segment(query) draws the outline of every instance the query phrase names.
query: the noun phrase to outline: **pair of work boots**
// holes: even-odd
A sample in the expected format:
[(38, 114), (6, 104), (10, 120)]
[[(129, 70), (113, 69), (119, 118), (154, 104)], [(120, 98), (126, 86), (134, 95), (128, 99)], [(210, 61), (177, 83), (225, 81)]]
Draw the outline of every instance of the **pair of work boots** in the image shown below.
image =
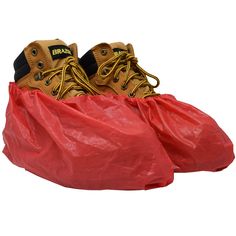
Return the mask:
[[(127, 95), (130, 97), (136, 97), (143, 98), (156, 95), (153, 89), (158, 86), (159, 82), (158, 78), (146, 72), (137, 64), (137, 60), (134, 55), (134, 51), (131, 44), (125, 45), (122, 43), (117, 43), (107, 44), (103, 43), (96, 46), (90, 50), (78, 61), (77, 45), (73, 44), (68, 46), (61, 40), (46, 40), (44, 41), (35, 41), (27, 46), (14, 62), (15, 74), (15, 81), (20, 88), (39, 89), (44, 93), (57, 99), (65, 99), (76, 96), (88, 94), (90, 95), (111, 93), (121, 95)], [(146, 75), (156, 79), (157, 83), (154, 87), (147, 80)]]
[[(78, 60), (77, 44), (67, 45), (61, 40), (32, 41), (14, 61), (15, 77), (15, 83), (10, 83), (10, 98), (6, 114), (6, 124), (3, 134), (5, 145), (4, 152), (12, 162), (36, 174), (59, 184), (70, 187), (88, 189), (146, 189), (165, 186), (173, 182), (173, 172), (208, 171), (217, 171), (225, 168), (234, 160), (233, 144), (224, 132), (211, 117), (191, 105), (178, 101), (171, 95), (159, 95), (154, 90), (159, 84), (159, 79), (155, 76), (150, 74), (140, 67), (131, 44), (115, 43), (110, 44), (102, 43), (94, 47)], [(150, 84), (147, 77), (157, 80), (155, 85)]]

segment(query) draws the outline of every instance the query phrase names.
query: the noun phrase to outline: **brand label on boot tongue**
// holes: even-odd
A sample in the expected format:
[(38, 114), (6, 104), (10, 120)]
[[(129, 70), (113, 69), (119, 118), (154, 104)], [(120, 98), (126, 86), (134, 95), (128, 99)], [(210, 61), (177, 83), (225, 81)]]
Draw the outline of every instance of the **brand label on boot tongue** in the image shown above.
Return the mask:
[(121, 52), (126, 51), (126, 50), (119, 48), (113, 48), (113, 51), (115, 55), (119, 55)]
[(64, 45), (53, 45), (55, 46), (50, 46), (48, 47), (51, 54), (53, 60), (65, 58), (69, 56), (72, 56), (72, 52), (71, 52), (70, 48)]

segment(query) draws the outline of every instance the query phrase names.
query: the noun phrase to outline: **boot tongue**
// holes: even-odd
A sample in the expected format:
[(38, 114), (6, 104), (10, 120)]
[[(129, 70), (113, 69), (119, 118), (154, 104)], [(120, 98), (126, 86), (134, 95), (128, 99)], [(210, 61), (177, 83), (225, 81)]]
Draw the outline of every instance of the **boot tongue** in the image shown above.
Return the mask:
[(118, 54), (123, 51), (128, 51), (128, 50), (125, 44), (121, 42), (114, 42), (116, 43), (111, 43), (110, 45), (115, 55)]
[[(77, 45), (75, 44), (68, 46), (62, 41), (58, 39), (54, 40), (48, 40), (36, 41), (37, 46), (40, 47), (41, 50), (44, 56), (44, 60), (46, 60), (47, 64), (45, 65), (45, 69), (51, 69), (59, 67), (64, 65), (65, 61), (69, 56), (73, 56), (77, 59)], [(72, 89), (65, 94), (63, 98), (67, 98), (77, 96), (85, 93), (83, 92), (85, 91)], [(53, 81), (60, 81), (60, 76), (55, 76)], [(65, 84), (69, 86), (72, 82), (74, 85), (73, 81), (69, 81)], [(68, 76), (70, 75), (65, 75)]]
[[(58, 39), (56, 40), (47, 40), (37, 41), (37, 43), (41, 48), (45, 55), (47, 61), (50, 65), (51, 68), (54, 68), (63, 65), (65, 61), (68, 56), (73, 56), (71, 49), (62, 41)], [(76, 54), (75, 56), (77, 57)]]

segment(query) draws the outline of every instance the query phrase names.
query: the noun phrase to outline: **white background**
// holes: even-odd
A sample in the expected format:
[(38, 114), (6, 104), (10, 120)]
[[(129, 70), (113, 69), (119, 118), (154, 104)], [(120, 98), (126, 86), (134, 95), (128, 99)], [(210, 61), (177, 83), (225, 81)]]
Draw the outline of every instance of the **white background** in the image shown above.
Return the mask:
[[(13, 1), (9, 0), (0, 2), (0, 27), (1, 31), (0, 42), (0, 86), (0, 130), (4, 128), (5, 118), (4, 114), (8, 99), (8, 83), (13, 80), (13, 61), (26, 45), (37, 39), (49, 39), (60, 38), (68, 43), (77, 42), (80, 57), (93, 46), (101, 42), (121, 41), (133, 44), (141, 66), (151, 73), (158, 75), (162, 85), (158, 88), (158, 92), (174, 94), (178, 99), (192, 104), (213, 116), (234, 142), (236, 141), (236, 114), (235, 110), (236, 92), (236, 2), (228, 0), (217, 1), (203, 0), (180, 0), (110, 1), (73, 0), (61, 1)], [(33, 175), (11, 164), (4, 155), (0, 153), (0, 236), (80, 235), (85, 236), (145, 235), (152, 236), (179, 235), (183, 236), (216, 235), (236, 236), (236, 162), (222, 172), (214, 173), (203, 172), (182, 174), (176, 174), (174, 183), (164, 188), (145, 191), (87, 191), (64, 188)], [(0, 150), (4, 142), (0, 139)]]

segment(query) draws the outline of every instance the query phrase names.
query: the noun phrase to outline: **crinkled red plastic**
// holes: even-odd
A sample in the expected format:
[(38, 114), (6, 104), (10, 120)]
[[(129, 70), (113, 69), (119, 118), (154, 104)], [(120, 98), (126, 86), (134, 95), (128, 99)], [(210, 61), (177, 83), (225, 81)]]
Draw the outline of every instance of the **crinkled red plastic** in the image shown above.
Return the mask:
[(193, 106), (177, 100), (171, 95), (161, 95), (152, 97), (144, 99), (133, 98), (133, 99), (117, 96), (118, 101), (122, 101), (148, 124), (155, 130), (157, 136), (163, 145), (167, 152), (175, 167), (175, 172), (208, 171), (217, 171), (225, 168), (234, 160), (233, 145), (230, 139), (225, 133), (211, 117)]
[(6, 123), (3, 135), (5, 145), (4, 152), (11, 162), (39, 176), (64, 186), (83, 189), (121, 189), (125, 190), (146, 189), (165, 186), (173, 182), (173, 166), (165, 150), (148, 122), (144, 121), (125, 104), (126, 100), (117, 96), (84, 96), (58, 101), (38, 91), (20, 90), (14, 82), (9, 84), (9, 101), (6, 113)]

